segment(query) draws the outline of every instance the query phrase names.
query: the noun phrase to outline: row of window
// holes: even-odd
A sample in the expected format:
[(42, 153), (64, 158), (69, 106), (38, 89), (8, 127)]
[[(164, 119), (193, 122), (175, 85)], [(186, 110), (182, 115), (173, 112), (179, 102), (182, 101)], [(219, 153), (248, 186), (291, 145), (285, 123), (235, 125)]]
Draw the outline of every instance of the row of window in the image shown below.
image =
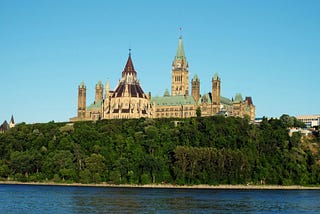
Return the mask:
[[(157, 113), (156, 116), (159, 117), (181, 117), (181, 114), (176, 112), (174, 113), (170, 112), (172, 113)], [(190, 117), (195, 116), (195, 113), (193, 112), (184, 112), (184, 117)]]
[(176, 76), (174, 77), (175, 81), (182, 82), (182, 76)]
[[(176, 111), (182, 111), (182, 109), (180, 108), (159, 108), (155, 111), (157, 112), (161, 112)], [(188, 107), (184, 107), (183, 110), (184, 111), (190, 110), (194, 110), (193, 107), (189, 107), (188, 109)]]

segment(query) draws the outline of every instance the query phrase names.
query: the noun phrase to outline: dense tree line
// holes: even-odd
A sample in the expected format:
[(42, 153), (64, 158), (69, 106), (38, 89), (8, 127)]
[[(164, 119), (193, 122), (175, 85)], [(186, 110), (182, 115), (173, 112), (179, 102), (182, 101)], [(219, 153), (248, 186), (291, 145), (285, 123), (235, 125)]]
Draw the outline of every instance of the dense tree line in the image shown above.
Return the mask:
[(158, 183), (187, 184), (278, 184), (289, 185), (293, 184), (308, 185), (316, 185), (320, 183), (319, 151), (318, 153), (319, 139), (303, 140), (298, 132), (289, 137), (287, 128), (292, 125), (302, 125), (287, 115), (278, 119), (263, 120), (260, 125), (250, 124), (247, 119), (229, 117), (215, 116), (184, 119), (144, 119), (110, 120), (79, 122), (72, 124), (51, 122), (44, 124), (20, 124), (0, 136), (0, 179), (5, 180), (30, 181), (41, 181), (94, 183), (105, 182), (117, 184), (125, 183), (138, 184)]

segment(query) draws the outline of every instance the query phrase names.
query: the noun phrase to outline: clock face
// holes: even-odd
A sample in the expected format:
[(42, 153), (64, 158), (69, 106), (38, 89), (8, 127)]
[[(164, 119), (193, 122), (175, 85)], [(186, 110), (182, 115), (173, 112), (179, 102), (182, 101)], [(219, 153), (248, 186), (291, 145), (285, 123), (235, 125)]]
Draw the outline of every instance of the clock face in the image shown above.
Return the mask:
[(177, 67), (180, 68), (181, 66), (181, 64), (179, 63), (177, 63)]

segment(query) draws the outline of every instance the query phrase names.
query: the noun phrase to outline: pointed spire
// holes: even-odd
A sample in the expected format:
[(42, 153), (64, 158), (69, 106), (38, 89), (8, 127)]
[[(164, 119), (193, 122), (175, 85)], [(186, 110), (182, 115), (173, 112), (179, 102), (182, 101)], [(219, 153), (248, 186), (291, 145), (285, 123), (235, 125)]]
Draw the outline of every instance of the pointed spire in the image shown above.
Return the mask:
[(186, 60), (186, 56), (185, 56), (183, 43), (182, 38), (182, 36), (179, 37), (179, 42), (177, 52), (175, 58), (175, 60)]
[(105, 88), (109, 90), (110, 88), (110, 84), (108, 80), (106, 80), (105, 86), (107, 87)]
[(9, 128), (11, 128), (15, 127), (15, 124), (14, 120), (13, 115), (12, 115), (9, 126)]
[(10, 121), (11, 124), (15, 124), (13, 114)]
[(129, 56), (125, 67), (122, 73), (122, 77), (124, 77), (124, 76), (129, 74), (134, 75), (136, 75), (136, 72), (133, 65), (131, 57), (131, 49), (129, 49)]

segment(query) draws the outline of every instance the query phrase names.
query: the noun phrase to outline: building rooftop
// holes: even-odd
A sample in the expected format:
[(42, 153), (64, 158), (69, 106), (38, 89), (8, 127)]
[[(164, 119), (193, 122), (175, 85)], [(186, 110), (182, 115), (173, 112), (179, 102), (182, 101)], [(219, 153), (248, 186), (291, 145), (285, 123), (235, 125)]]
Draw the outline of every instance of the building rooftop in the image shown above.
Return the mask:
[[(160, 97), (158, 96), (151, 98), (151, 103), (155, 103), (158, 106), (168, 106), (187, 105), (193, 105), (200, 104), (205, 102), (211, 105), (212, 101), (211, 93), (207, 93), (203, 95), (202, 95), (197, 104), (196, 102), (195, 102), (192, 96), (177, 95), (175, 96), (166, 96)], [(221, 96), (220, 98), (221, 104), (230, 105), (232, 105), (232, 101), (229, 99)]]

